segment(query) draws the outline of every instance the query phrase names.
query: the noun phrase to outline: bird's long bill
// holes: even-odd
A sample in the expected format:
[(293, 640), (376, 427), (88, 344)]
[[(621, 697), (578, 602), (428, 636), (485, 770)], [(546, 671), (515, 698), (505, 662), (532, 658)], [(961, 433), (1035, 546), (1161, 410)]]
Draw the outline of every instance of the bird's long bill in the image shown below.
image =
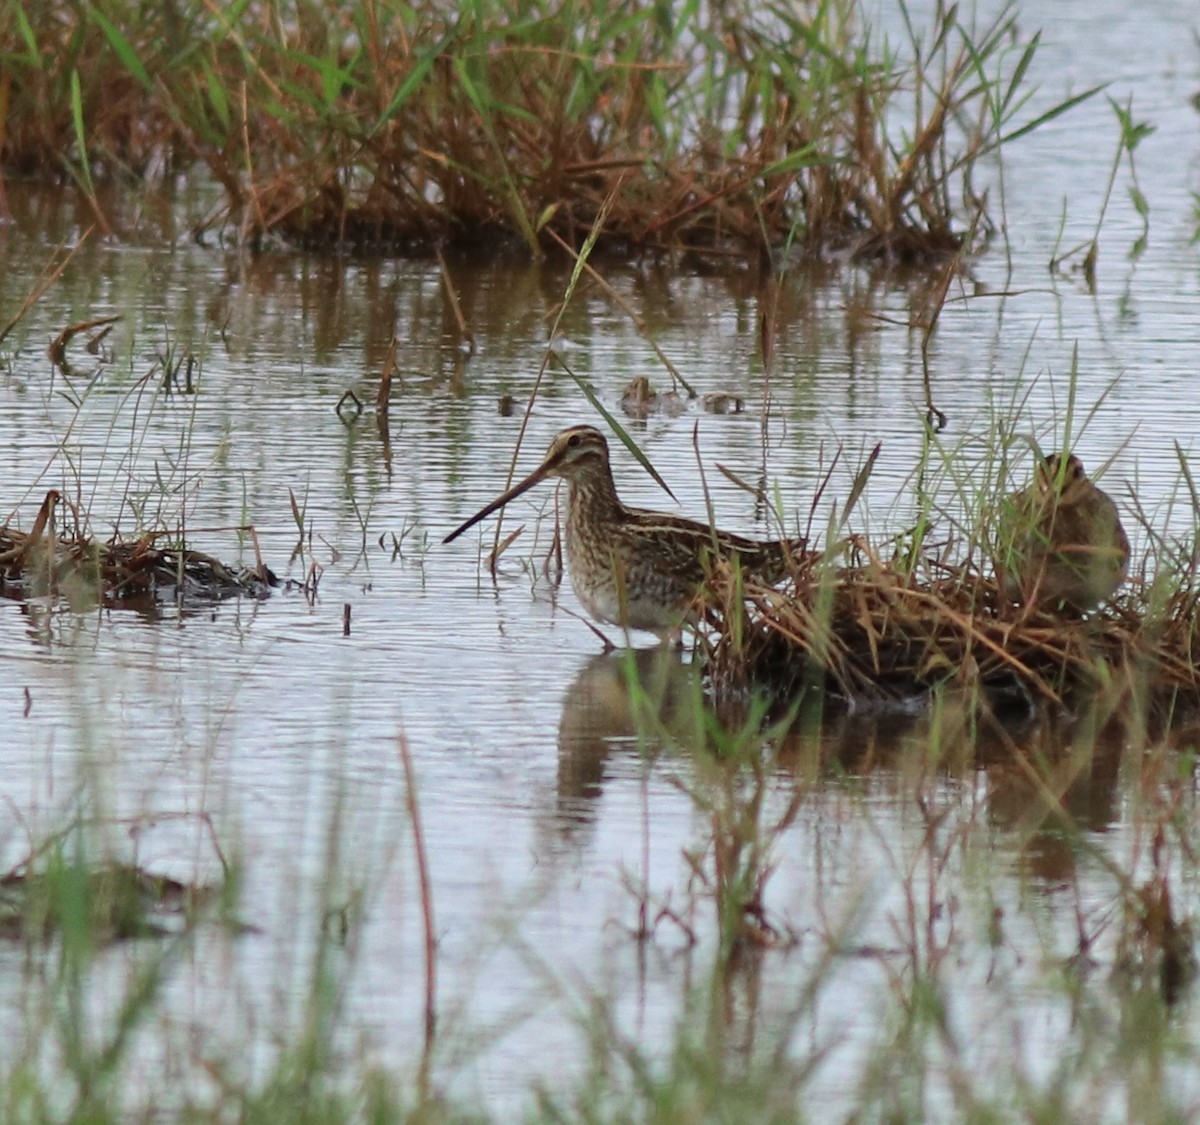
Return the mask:
[(443, 544), (449, 544), (466, 531), (490, 515), (546, 478), (551, 473), (548, 464), (544, 463), (528, 476), (492, 501), (444, 538)]

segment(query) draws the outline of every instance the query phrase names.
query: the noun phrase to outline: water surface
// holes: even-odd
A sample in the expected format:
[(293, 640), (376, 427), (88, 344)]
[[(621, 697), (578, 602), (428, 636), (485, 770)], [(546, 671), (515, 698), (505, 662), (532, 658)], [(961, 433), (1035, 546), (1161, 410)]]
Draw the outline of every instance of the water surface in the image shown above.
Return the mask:
[[(689, 989), (712, 963), (712, 903), (689, 893), (684, 849), (702, 845), (710, 824), (696, 796), (714, 782), (691, 752), (689, 668), (668, 654), (637, 658), (665, 681), (668, 739), (646, 737), (617, 657), (604, 657), (568, 585), (556, 590), (540, 571), (551, 533), (552, 490), (546, 486), (514, 505), (507, 526), (526, 529), (493, 578), (478, 565), (490, 528), (443, 548), (440, 538), (502, 488), (567, 273), (555, 264), (449, 262), (476, 349), (469, 355), (445, 300), (436, 262), (231, 252), (187, 238), (205, 191), (189, 187), (171, 205), (116, 209), (113, 239), (90, 237), (4, 345), (0, 406), (0, 508), (27, 529), (47, 487), (73, 498), (100, 536), (164, 522), (223, 560), (254, 559), (241, 525), (252, 522), (267, 563), (309, 590), (147, 617), (0, 601), (1, 714), (12, 733), (0, 796), (11, 858), (85, 792), (111, 817), (164, 817), (137, 840), (141, 859), (178, 875), (214, 874), (214, 855), (195, 822), (165, 814), (209, 812), (227, 849), (246, 856), (245, 912), (257, 931), (231, 942), (213, 934), (169, 988), (162, 1029), (198, 1028), (208, 1052), (239, 1058), (247, 1025), (265, 1031), (246, 1071), (267, 1065), (271, 1029), (296, 1020), (326, 911), (348, 911), (346, 1051), (411, 1069), (422, 1040), (422, 919), (398, 742), (411, 750), (431, 867), (439, 945), (440, 1069), (454, 1096), (511, 1114), (538, 1081), (567, 1085), (586, 1065), (580, 1014), (598, 994), (619, 1026), (652, 1054), (669, 1041)], [(945, 952), (957, 1066), (981, 1073), (1019, 1044), (1020, 1070), (1037, 1084), (1053, 1076), (1072, 1011), (1044, 974), (1078, 946), (1077, 916), (1110, 909), (1115, 890), (1100, 855), (1145, 871), (1146, 821), (1135, 812), (1140, 782), (1117, 741), (1066, 787), (1069, 810), (1095, 837), (1082, 851), (1037, 812), (1025, 774), (1000, 752), (946, 760), (914, 775), (902, 751), (928, 739), (921, 717), (896, 724), (846, 721), (790, 744), (772, 781), (768, 809), (804, 798), (777, 846), (767, 905), (789, 942), (731, 985), (734, 1039), (793, 1024), (795, 1057), (830, 1049), (811, 1088), (813, 1106), (846, 1105), (880, 1038), (897, 971)], [(1065, 4), (1048, 13), (1032, 112), (1099, 80), (1158, 129), (1136, 152), (1139, 182), (1152, 207), (1149, 246), (1135, 261), (1126, 257), (1141, 228), (1120, 180), (1102, 230), (1097, 286), (1047, 268), (1055, 249), (1091, 237), (1117, 139), (1110, 106), (1099, 98), (1010, 149), (1004, 167), (1007, 250), (999, 243), (956, 284), (930, 347), (931, 384), (949, 446), (983, 459), (999, 418), (1053, 445), (1073, 393), (1073, 445), (1089, 465), (1103, 464), (1141, 552), (1129, 489), (1161, 527), (1191, 528), (1187, 506), (1165, 510), (1200, 428), (1200, 402), (1193, 394), (1199, 252), (1192, 243), (1196, 61), (1176, 6)], [(778, 489), (789, 526), (803, 527), (835, 450), (844, 452), (815, 518), (818, 528), (872, 445), (883, 447), (855, 528), (883, 538), (911, 516), (913, 474), (926, 438), (919, 318), (933, 286), (929, 276), (831, 263), (789, 272), (777, 294), (774, 367), (766, 378), (756, 344), (765, 294), (750, 274), (703, 278), (648, 264), (605, 265), (606, 274), (697, 391), (741, 396), (744, 412), (709, 416), (699, 404), (625, 423), (680, 499), (678, 510), (626, 454), (614, 456), (618, 487), (629, 502), (703, 517), (706, 486), (722, 527), (766, 536), (775, 526), (715, 465)], [(633, 374), (670, 387), (651, 347), (600, 290), (586, 287), (563, 319), (555, 348), (614, 413)], [(75, 242), (89, 219), (70, 193), (9, 183), (11, 218), (0, 227), (0, 308), (16, 307), (59, 242)], [(554, 368), (542, 380), (516, 468), (530, 469), (559, 428), (596, 418), (573, 380)], [(68, 323), (120, 314), (99, 356), (72, 344), (70, 377), (52, 366), (45, 347)], [(370, 404), (394, 333), (399, 348), (388, 426), (334, 409), (348, 389)], [(632, 939), (640, 888), (680, 914), (701, 941), (665, 917), (648, 945)], [(191, 357), (195, 394), (161, 390), (162, 367)], [(1175, 891), (1181, 911), (1195, 909), (1195, 877), (1181, 868)], [(1011, 868), (1000, 896), (974, 864)], [(1119, 1119), (1119, 1092), (1102, 1087), (1098, 1115)], [(1178, 1080), (1179, 1105), (1196, 1104), (1195, 1078)], [(803, 1008), (804, 983), (825, 973), (817, 1001)], [(949, 1105), (936, 1079), (926, 1105)]]

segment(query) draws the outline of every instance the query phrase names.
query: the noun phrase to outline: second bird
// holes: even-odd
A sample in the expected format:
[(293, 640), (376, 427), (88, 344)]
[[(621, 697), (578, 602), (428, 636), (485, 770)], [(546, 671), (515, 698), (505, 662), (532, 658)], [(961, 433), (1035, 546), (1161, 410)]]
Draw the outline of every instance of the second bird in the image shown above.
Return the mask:
[(1038, 460), (1033, 485), (1008, 498), (998, 565), (1007, 598), (1027, 604), (1035, 601), (1084, 613), (1110, 597), (1125, 577), (1130, 546), (1113, 499), (1090, 480), (1077, 456), (1055, 453)]
[(607, 440), (599, 430), (586, 424), (563, 430), (554, 439), (540, 466), (444, 538), (447, 543), (541, 481), (555, 476), (567, 481), (568, 497), (565, 537), (567, 565), (573, 588), (587, 612), (599, 621), (666, 634), (682, 625), (695, 594), (719, 556), (739, 565), (744, 575), (769, 583), (780, 581), (806, 552), (804, 539), (757, 541), (719, 531), (699, 521), (626, 506), (617, 494), (611, 470)]

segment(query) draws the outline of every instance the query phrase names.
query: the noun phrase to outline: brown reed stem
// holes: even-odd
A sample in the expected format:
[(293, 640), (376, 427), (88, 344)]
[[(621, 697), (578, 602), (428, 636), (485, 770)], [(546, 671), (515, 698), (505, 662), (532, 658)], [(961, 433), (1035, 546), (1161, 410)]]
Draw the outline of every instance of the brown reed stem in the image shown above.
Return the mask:
[(474, 337), (466, 323), (450, 273), (440, 248), (437, 254), (444, 290), (461, 339), (467, 343), (470, 354), (474, 355), (476, 348)]
[[(698, 394), (650, 334), (642, 317), (635, 311), (630, 303), (608, 283), (600, 273), (584, 258), (581, 263), (583, 269), (601, 288), (610, 299), (629, 316), (638, 332), (648, 343), (676, 383), (684, 388), (690, 398), (696, 398)], [(550, 228), (546, 228), (546, 233), (579, 265), (581, 257), (557, 232)]]
[(388, 414), (390, 402), (390, 391), (393, 374), (396, 369), (397, 336), (393, 333), (382, 369), (379, 388), (377, 392), (376, 403), (377, 417), (386, 420)]
[(24, 299), (20, 307), (0, 331), (0, 344), (12, 330), (60, 277), (75, 254), (87, 241), (94, 228), (89, 228), (61, 260), (56, 260), (63, 249), (63, 243), (56, 248), (30, 291)]
[(425, 970), (425, 991), (423, 1071), (427, 1063), (436, 1030), (436, 980), (437, 946), (429, 871), (415, 778), (407, 737), (402, 732), (398, 736), (399, 753), (405, 776), (406, 792), (406, 804), (412, 828), (420, 889), (424, 934)]

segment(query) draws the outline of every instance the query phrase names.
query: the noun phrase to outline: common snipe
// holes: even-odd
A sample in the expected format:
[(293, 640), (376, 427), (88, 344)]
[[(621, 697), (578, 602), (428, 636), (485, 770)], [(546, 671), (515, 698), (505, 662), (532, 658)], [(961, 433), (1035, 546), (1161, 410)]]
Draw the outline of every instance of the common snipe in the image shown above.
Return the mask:
[(540, 466), (448, 535), (443, 542), (448, 543), (504, 505), (545, 479), (558, 476), (568, 483), (568, 503), (565, 538), (568, 569), (576, 595), (592, 618), (626, 627), (669, 633), (683, 622), (697, 590), (718, 556), (738, 564), (744, 575), (770, 583), (781, 580), (805, 549), (805, 540), (756, 541), (713, 529), (707, 524), (684, 518), (626, 506), (619, 498), (612, 477), (607, 440), (599, 430), (586, 424), (562, 430), (553, 440)]
[(1126, 575), (1130, 547), (1113, 499), (1090, 480), (1077, 456), (1054, 453), (1038, 460), (1032, 485), (1008, 498), (1001, 528), (1000, 556), (997, 561), (1007, 598), (1027, 604), (1035, 601), (1084, 612), (1110, 597)]

